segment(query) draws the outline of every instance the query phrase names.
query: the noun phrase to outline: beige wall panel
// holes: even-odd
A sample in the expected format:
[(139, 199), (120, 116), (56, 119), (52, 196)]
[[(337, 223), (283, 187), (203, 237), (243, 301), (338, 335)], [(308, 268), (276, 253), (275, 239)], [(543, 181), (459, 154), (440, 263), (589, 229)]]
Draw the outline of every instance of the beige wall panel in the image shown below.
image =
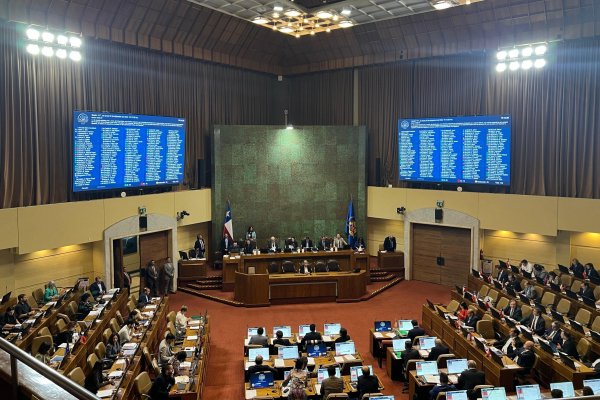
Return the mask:
[(102, 236), (104, 219), (101, 199), (96, 201), (87, 201), (18, 208), (19, 240), (18, 250), (20, 254), (30, 253), (38, 250), (51, 249), (69, 245), (78, 244), (101, 240)]
[(600, 234), (596, 233), (571, 233), (570, 242), (571, 245), (570, 250), (570, 255), (569, 259), (574, 258), (578, 258), (580, 262), (585, 263), (589, 262), (593, 263), (596, 268), (600, 268)]
[(18, 213), (17, 208), (11, 208), (7, 209), (0, 209), (0, 227), (2, 227), (0, 230), (0, 249), (5, 249), (14, 248), (18, 246), (18, 239), (19, 235), (18, 228)]
[(600, 232), (600, 200), (596, 199), (559, 198), (558, 199), (558, 229), (563, 230), (577, 232)]
[(400, 251), (404, 251), (404, 221), (402, 220), (398, 221), (375, 218), (368, 218), (368, 242), (366, 243), (368, 251), (370, 255), (376, 256), (380, 244), (382, 244), (386, 236), (391, 235), (396, 237), (397, 249)]
[(14, 282), (15, 278), (14, 275), (15, 271), (14, 258), (13, 250), (6, 249), (4, 250), (0, 250), (0, 292), (2, 292), (2, 295), (9, 291), (13, 291), (13, 293), (15, 289)]
[(497, 194), (483, 194), (479, 194), (480, 199), (479, 206), (479, 217), (482, 229), (503, 230), (518, 232), (535, 233), (545, 235), (556, 236), (557, 232), (557, 215), (558, 201), (556, 197), (533, 196)]
[(510, 259), (512, 265), (517, 265), (522, 259), (526, 259), (531, 262), (541, 264), (552, 269), (556, 266), (555, 238), (541, 235), (531, 234), (516, 234), (512, 232), (507, 232), (501, 236), (495, 231), (493, 235), (487, 230), (484, 235), (484, 246), (483, 248), (485, 257), (493, 259), (496, 265), (498, 259), (506, 260)]
[(104, 258), (104, 241), (97, 241), (92, 243), (92, 259), (94, 274), (96, 276), (100, 275), (100, 276), (104, 275), (105, 271)]
[(175, 212), (185, 210), (191, 214), (179, 222), (179, 226), (191, 225), (204, 222), (211, 221), (211, 189), (204, 189), (200, 190), (197, 190), (174, 192)]
[(186, 251), (194, 247), (197, 235), (201, 234), (205, 240), (208, 253), (211, 249), (210, 243), (206, 240), (210, 240), (208, 232), (211, 222), (206, 222), (197, 224), (184, 226), (178, 228), (177, 232), (178, 246), (178, 250)]
[(449, 191), (425, 190), (414, 189), (407, 191), (407, 210), (413, 210), (423, 208), (436, 207), (436, 203), (439, 199), (444, 201), (444, 208), (447, 208), (462, 212), (477, 218), (479, 206), (479, 195), (476, 193)]
[(104, 200), (104, 228), (107, 228), (124, 219), (133, 216), (138, 215), (138, 207), (145, 206), (148, 214), (160, 214), (175, 217), (174, 196), (174, 192), (160, 194), (108, 199)]
[(402, 206), (407, 207), (406, 200), (407, 189), (399, 188), (392, 188), (376, 187), (368, 186), (367, 211), (367, 216), (374, 218), (383, 218), (393, 220), (403, 220), (402, 216), (397, 214), (396, 209)]

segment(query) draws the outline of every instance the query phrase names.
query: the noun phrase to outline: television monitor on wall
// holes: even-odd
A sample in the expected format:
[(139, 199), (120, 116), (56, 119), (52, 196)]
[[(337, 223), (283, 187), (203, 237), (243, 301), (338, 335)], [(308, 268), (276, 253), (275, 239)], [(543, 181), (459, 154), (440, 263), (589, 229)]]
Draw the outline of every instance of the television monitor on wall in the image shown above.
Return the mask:
[(510, 186), (511, 154), (511, 115), (493, 116), (449, 117), (414, 119), (400, 119), (398, 123), (398, 155), (400, 180), (412, 182), (422, 182)]
[(186, 123), (184, 118), (99, 112), (73, 111), (73, 181), (72, 186), (74, 192), (148, 187), (162, 185), (173, 185), (183, 183)]

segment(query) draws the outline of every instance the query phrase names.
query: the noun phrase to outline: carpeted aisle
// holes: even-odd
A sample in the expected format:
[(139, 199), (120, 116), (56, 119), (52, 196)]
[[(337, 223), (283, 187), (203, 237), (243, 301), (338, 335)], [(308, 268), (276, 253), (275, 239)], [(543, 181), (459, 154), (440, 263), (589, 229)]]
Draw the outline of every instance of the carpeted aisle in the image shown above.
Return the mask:
[(375, 320), (415, 319), (420, 320), (422, 305), (427, 297), (435, 302), (446, 303), (450, 300), (450, 288), (438, 285), (415, 281), (404, 281), (368, 301), (355, 303), (329, 303), (284, 305), (261, 308), (238, 308), (207, 300), (183, 293), (170, 296), (171, 309), (178, 310), (183, 303), (189, 307), (189, 315), (197, 315), (207, 310), (211, 318), (211, 343), (209, 367), (204, 393), (203, 400), (244, 399), (243, 382), (243, 340), (248, 326), (266, 326), (269, 333), (274, 325), (291, 325), (294, 332), (300, 324), (316, 323), (321, 332), (324, 322), (339, 322), (347, 328), (365, 362), (373, 365), (375, 373), (379, 376), (385, 387), (384, 393), (396, 395), (396, 399), (407, 399), (407, 395), (401, 395), (402, 384), (389, 379), (384, 369), (379, 369), (376, 361), (369, 352), (369, 330)]

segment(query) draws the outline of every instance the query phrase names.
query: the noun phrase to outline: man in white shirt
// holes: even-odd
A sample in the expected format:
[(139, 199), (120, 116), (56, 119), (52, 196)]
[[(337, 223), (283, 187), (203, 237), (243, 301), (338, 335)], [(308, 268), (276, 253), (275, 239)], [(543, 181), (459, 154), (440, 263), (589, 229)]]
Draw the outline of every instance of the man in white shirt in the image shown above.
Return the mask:
[(159, 365), (162, 366), (167, 364), (173, 355), (172, 348), (175, 338), (171, 333), (167, 333), (166, 337), (160, 342), (159, 349)]
[(119, 338), (120, 342), (121, 345), (130, 341), (132, 336), (134, 327), (134, 323), (133, 319), (129, 319), (126, 323), (120, 330), (118, 333)]
[(523, 259), (520, 266), (522, 271), (531, 274), (533, 274), (534, 269), (532, 264), (525, 259)]
[(183, 305), (180, 310), (176, 315), (175, 324), (176, 331), (178, 336), (182, 336), (186, 331), (187, 323), (189, 319), (185, 314), (187, 311), (187, 306)]
[(334, 237), (333, 246), (334, 248), (341, 249), (345, 246), (347, 245), (347, 244), (346, 240), (342, 237), (340, 233), (337, 233), (335, 239)]

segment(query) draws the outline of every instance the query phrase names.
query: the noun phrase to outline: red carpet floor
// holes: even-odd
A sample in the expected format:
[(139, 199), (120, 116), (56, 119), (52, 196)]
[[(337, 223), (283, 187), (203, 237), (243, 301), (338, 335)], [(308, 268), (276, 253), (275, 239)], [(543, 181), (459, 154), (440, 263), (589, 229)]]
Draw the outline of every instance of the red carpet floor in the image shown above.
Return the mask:
[(379, 369), (376, 361), (369, 352), (369, 331), (375, 320), (415, 319), (421, 320), (421, 307), (427, 297), (435, 302), (446, 303), (450, 300), (450, 288), (417, 281), (404, 281), (368, 301), (355, 303), (327, 303), (273, 306), (264, 308), (241, 308), (229, 306), (183, 293), (170, 296), (171, 309), (177, 310), (183, 303), (189, 307), (189, 315), (196, 315), (208, 310), (211, 320), (211, 343), (209, 369), (205, 386), (203, 400), (244, 399), (243, 380), (243, 341), (248, 326), (266, 326), (269, 332), (274, 325), (290, 325), (294, 328), (301, 324), (314, 323), (322, 328), (324, 322), (339, 322), (347, 328), (366, 364), (372, 364), (375, 372), (380, 378), (385, 387), (384, 393), (396, 395), (396, 399), (404, 400), (409, 396), (401, 394), (402, 384), (389, 379), (384, 369)]

